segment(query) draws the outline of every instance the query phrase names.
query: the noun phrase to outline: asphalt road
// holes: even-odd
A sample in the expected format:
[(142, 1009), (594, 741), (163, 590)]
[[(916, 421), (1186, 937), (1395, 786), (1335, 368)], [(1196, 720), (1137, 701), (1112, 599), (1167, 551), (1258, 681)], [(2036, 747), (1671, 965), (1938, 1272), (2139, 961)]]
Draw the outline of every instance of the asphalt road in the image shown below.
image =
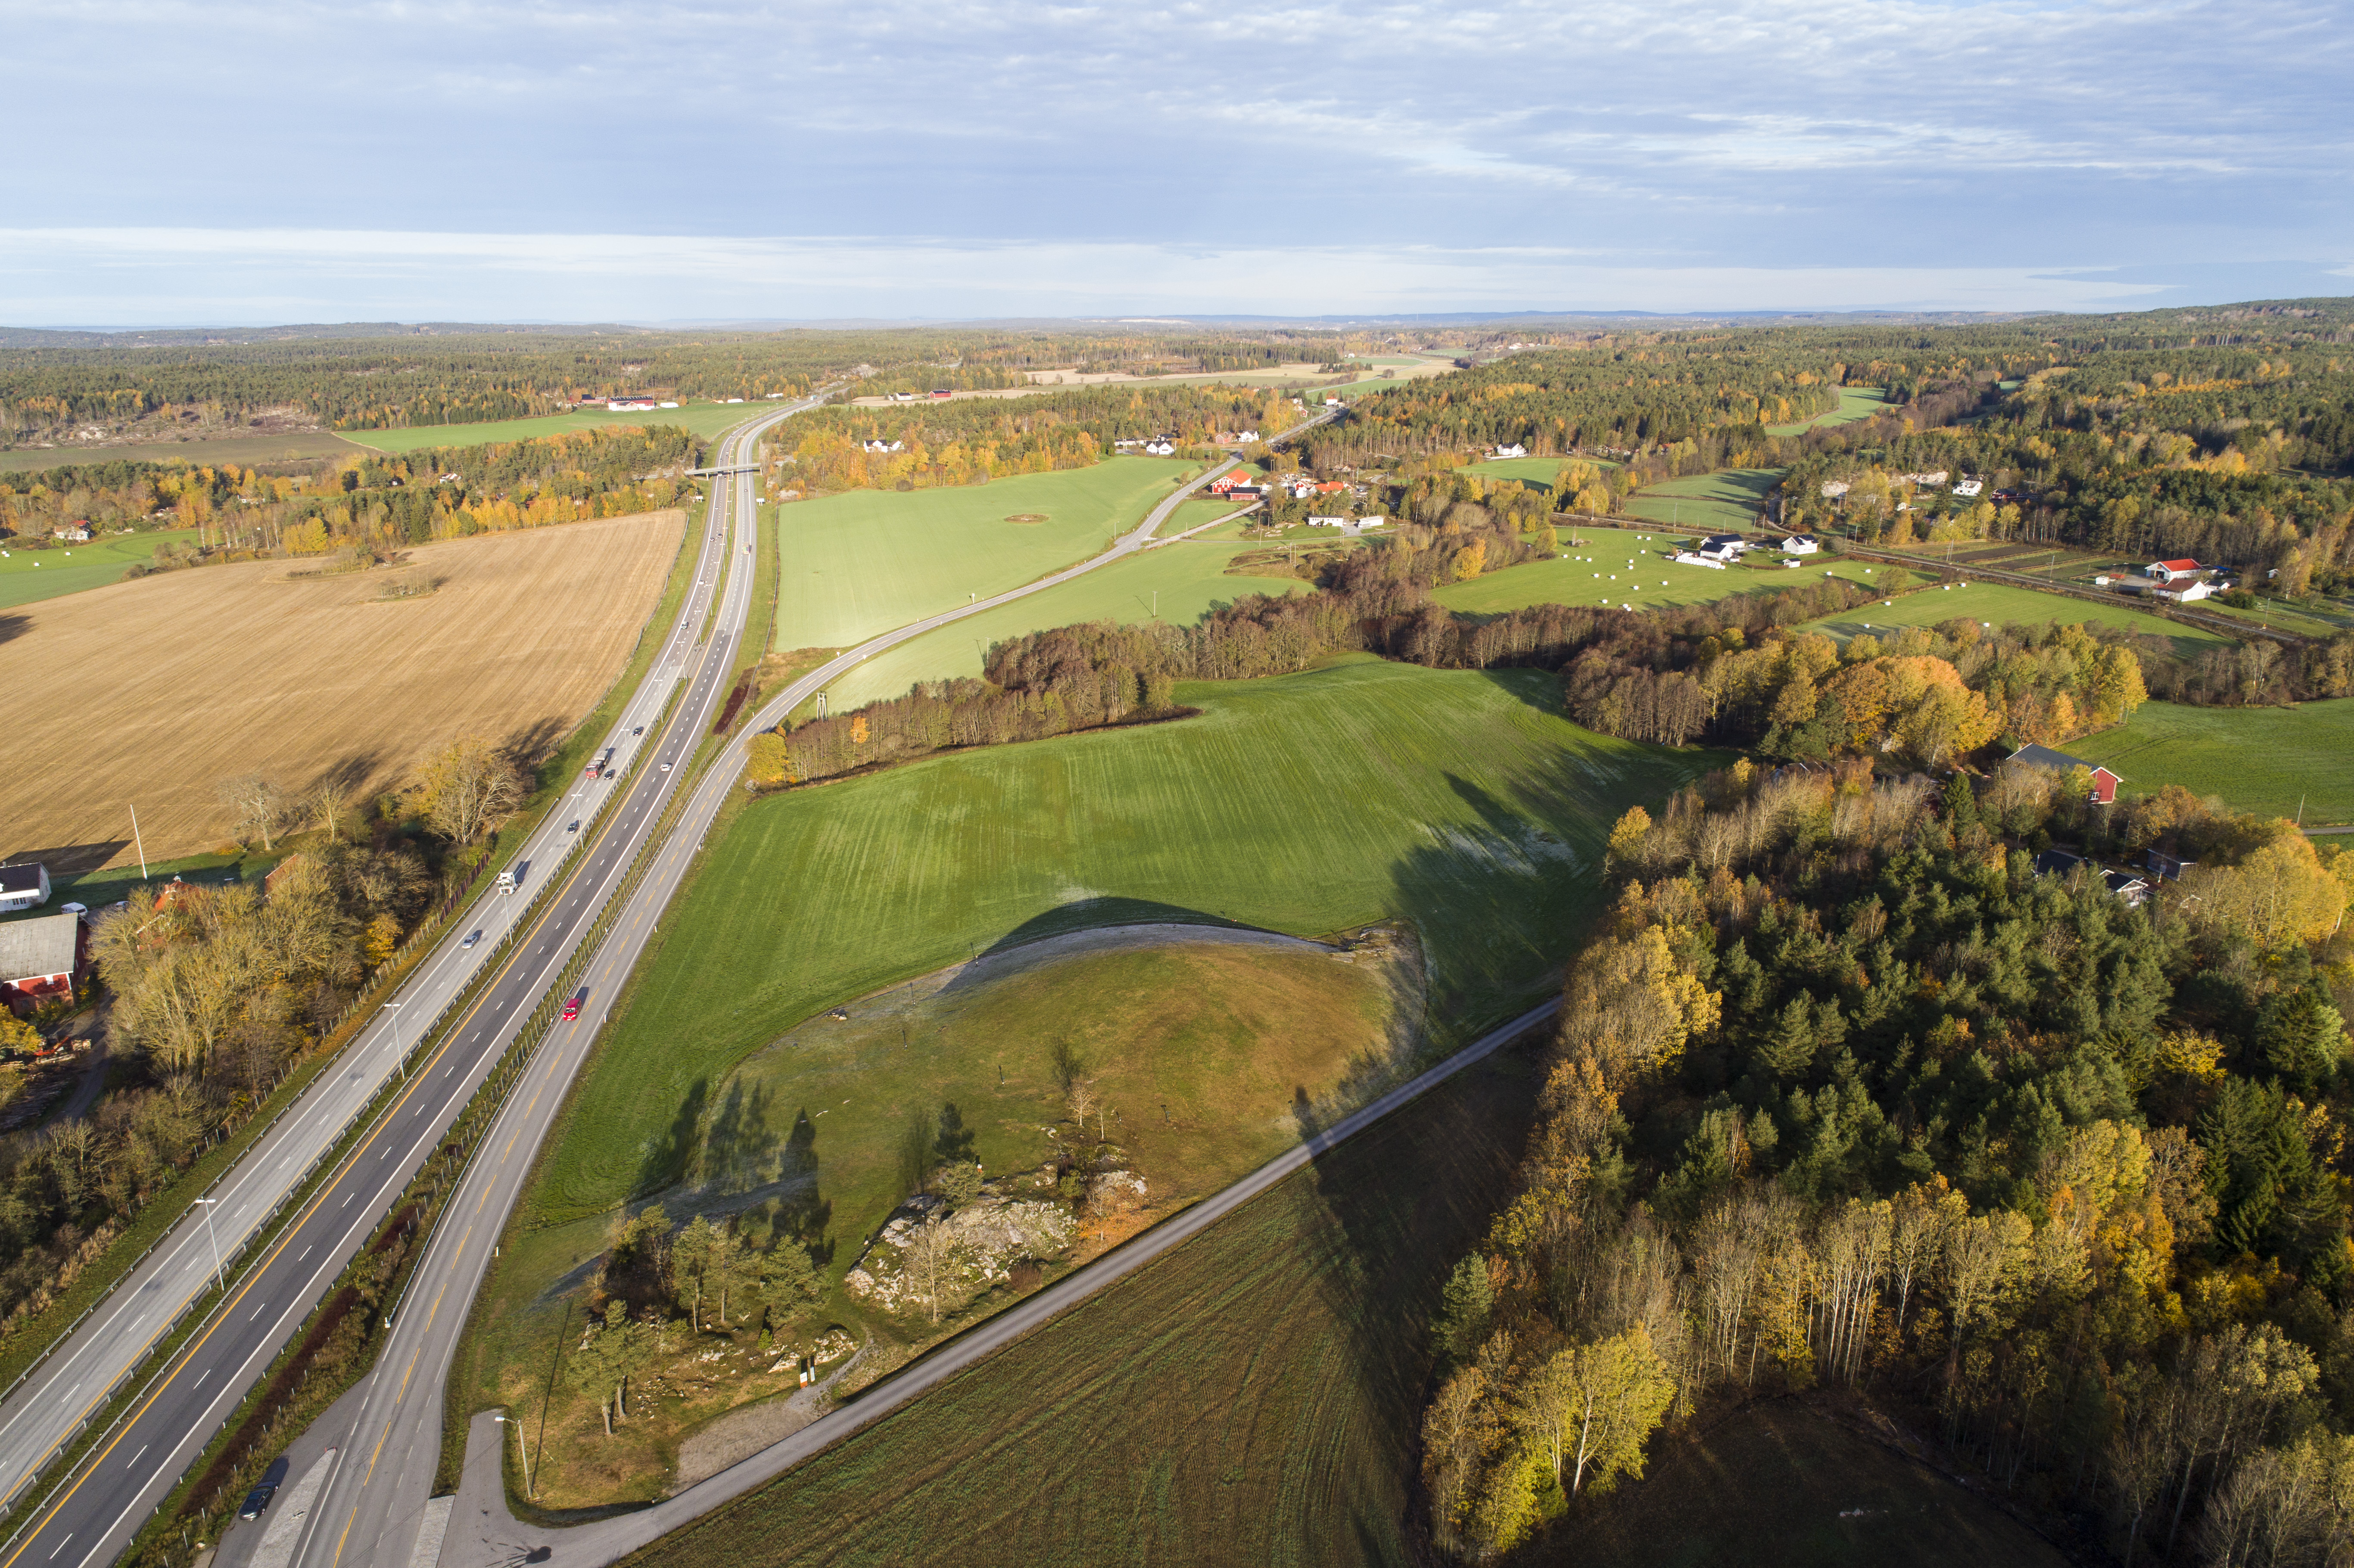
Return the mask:
[(1557, 998), (1492, 1031), (1459, 1053), (1273, 1160), (1246, 1177), (992, 1318), (790, 1436), (686, 1490), (649, 1508), (562, 1530), (519, 1522), (508, 1511), (501, 1472), (470, 1447), (466, 1477), (438, 1559), (440, 1568), (511, 1568), (521, 1562), (546, 1561), (563, 1568), (599, 1568), (772, 1480), (834, 1443), (840, 1442), (1165, 1254), (1424, 1093), (1553, 1019), (1562, 1007)]
[[(503, 960), (498, 973), (429, 1057), (409, 1065), (396, 1104), (237, 1286), (228, 1302), (146, 1383), (128, 1420), (51, 1489), (29, 1531), (9, 1543), (0, 1568), (72, 1568), (111, 1562), (294, 1330), (403, 1190), (542, 995), (632, 861), (682, 774), (663, 767), (690, 758), (724, 694), (750, 600), (750, 479), (716, 483), (696, 577), (654, 667), (609, 739), (624, 768), (632, 756), (632, 728), (652, 726), (681, 677), (693, 680), (669, 726), (638, 743), (652, 749), (613, 784), (586, 784), (544, 826), (525, 852), (519, 903), (552, 876), (563, 885)], [(224, 1254), (265, 1222), (402, 1063), (403, 1050), (493, 956), (501, 933), (495, 895), (487, 895), (396, 997), (398, 1012), (370, 1027), (219, 1185), (209, 1224), (192, 1215), (18, 1391), (0, 1414), (0, 1468), (16, 1486), (72, 1435), (213, 1276), (215, 1241)], [(626, 799), (585, 847), (568, 824), (594, 814), (600, 787), (625, 789)], [(746, 450), (758, 429), (810, 405), (779, 408), (730, 439), (724, 451)], [(696, 634), (724, 588), (711, 639), (697, 651)], [(472, 949), (461, 944), (477, 927), (489, 933)], [(586, 1038), (591, 1013), (568, 1029)]]
[[(368, 1391), (347, 1432), (316, 1435), (338, 1452), (291, 1560), (295, 1568), (335, 1568), (363, 1563), (408, 1568), (439, 1457), (448, 1373), (473, 1297), (545, 1135), (594, 1040), (604, 1002), (619, 994), (670, 899), (690, 873), (704, 836), (742, 775), (748, 740), (854, 664), (899, 641), (1043, 589), (1159, 543), (1152, 535), (1176, 506), (1232, 464), (1227, 461), (1177, 488), (1110, 549), (1063, 572), (896, 630), (844, 654), (794, 682), (762, 708), (702, 776), (678, 822), (588, 970), (586, 984), (591, 1004), (576, 1028), (558, 1027), (510, 1100), (418, 1267), (411, 1299), (388, 1336)], [(288, 1568), (273, 1560), (257, 1568)]]
[[(638, 854), (679, 779), (663, 766), (690, 760), (726, 689), (734, 643), (748, 615), (756, 513), (749, 473), (716, 482), (697, 582), (672, 630), (657, 673), (694, 671), (694, 684), (645, 765), (622, 780), (630, 794), (491, 985), (413, 1074), (414, 1083), (204, 1328), (148, 1381), (129, 1419), (56, 1487), (30, 1529), (0, 1555), (0, 1568), (82, 1568), (117, 1556), (387, 1212), (549, 986)], [(913, 637), (1060, 583), (1159, 543), (1151, 536), (1173, 508), (1227, 467), (1230, 460), (1178, 488), (1110, 549), (1063, 572), (894, 630), (795, 681), (756, 715), (707, 770), (586, 977), (583, 1017), (550, 1033), (429, 1245), (364, 1397), (292, 1556), (302, 1565), (366, 1562), (406, 1565), (438, 1455), (442, 1388), (468, 1306), (534, 1155), (605, 1014), (742, 769), (748, 738), (863, 660)], [(332, 1144), (352, 1115), (306, 1097), (231, 1175), (248, 1200), (233, 1215), (226, 1201), (213, 1218), (239, 1235), (261, 1224), (308, 1168), (280, 1139)], [(114, 1299), (126, 1311), (152, 1298), (164, 1321), (203, 1288), (211, 1256), (201, 1227), (183, 1224), (156, 1282), (136, 1276)], [(389, 1026), (350, 1047), (329, 1085), (361, 1106), (399, 1065)], [(148, 1313), (132, 1321), (147, 1337), (126, 1354), (122, 1322), (103, 1313), (79, 1334), (129, 1365), (162, 1330)], [(428, 968), (444, 991), (419, 991), (418, 1013), (436, 1011), (466, 980), (457, 931)], [(790, 405), (726, 437), (716, 467), (742, 461), (760, 430), (808, 405)], [(693, 641), (721, 584), (726, 595), (698, 659)], [(650, 676), (640, 702), (666, 702), (672, 682)], [(40, 1371), (52, 1388), (72, 1369), (64, 1353)], [(1333, 417), (1329, 410), (1286, 433), (1294, 436)], [(48, 1450), (70, 1438), (76, 1425), (64, 1423)], [(575, 813), (557, 812), (549, 826), (558, 835)]]

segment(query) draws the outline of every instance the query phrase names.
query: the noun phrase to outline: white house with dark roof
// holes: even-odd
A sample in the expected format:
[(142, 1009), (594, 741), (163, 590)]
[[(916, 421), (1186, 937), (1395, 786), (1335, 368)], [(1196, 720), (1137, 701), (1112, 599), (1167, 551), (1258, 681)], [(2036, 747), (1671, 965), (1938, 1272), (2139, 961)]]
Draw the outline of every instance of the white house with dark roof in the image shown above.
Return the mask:
[(0, 911), (14, 911), (37, 907), (47, 903), (52, 891), (46, 867), (40, 862), (0, 865)]

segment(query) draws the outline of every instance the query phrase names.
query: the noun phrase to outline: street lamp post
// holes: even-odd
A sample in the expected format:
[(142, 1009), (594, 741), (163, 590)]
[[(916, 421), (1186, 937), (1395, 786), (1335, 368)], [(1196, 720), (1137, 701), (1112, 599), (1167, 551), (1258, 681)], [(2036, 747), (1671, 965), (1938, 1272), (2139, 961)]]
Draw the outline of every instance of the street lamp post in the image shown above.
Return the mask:
[(397, 1060), (400, 1069), (401, 1080), (405, 1082), (406, 1072), (405, 1053), (402, 1049), (398, 1024), (398, 1011), (406, 1004), (400, 1001), (384, 1003), (382, 1011), (393, 1012), (392, 1027)]
[(193, 1202), (203, 1208), (209, 1243), (216, 1260), (217, 1286), (225, 1292), (225, 1270), (218, 1249), (217, 1236), (210, 1216), (210, 1207), (216, 1205), (220, 1200), (207, 1197), (197, 1197)]

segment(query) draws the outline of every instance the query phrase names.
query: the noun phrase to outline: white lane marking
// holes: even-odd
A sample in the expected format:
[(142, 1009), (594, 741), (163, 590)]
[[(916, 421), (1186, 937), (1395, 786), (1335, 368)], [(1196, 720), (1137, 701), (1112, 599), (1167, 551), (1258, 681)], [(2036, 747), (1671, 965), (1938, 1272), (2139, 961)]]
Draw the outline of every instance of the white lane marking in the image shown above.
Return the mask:
[(312, 1250), (314, 1250), (314, 1245), (313, 1246), (306, 1246), (302, 1254), (299, 1255), (297, 1260), (298, 1264), (306, 1259)]
[(54, 1549), (49, 1555), (52, 1561), (63, 1548), (72, 1538), (72, 1532), (69, 1531), (59, 1542), (58, 1547)]

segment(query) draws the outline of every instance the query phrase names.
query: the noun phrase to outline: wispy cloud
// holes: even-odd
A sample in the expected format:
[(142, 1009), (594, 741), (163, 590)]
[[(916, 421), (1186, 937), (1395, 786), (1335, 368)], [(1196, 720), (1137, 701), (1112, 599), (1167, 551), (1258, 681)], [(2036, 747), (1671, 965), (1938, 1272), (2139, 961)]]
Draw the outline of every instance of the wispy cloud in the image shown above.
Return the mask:
[[(16, 122), (73, 128), (58, 152), (11, 165), (9, 213), (66, 228), (488, 235), (470, 256), (501, 255), (496, 237), (702, 233), (722, 238), (632, 276), (706, 279), (737, 240), (774, 260), (778, 235), (854, 235), (876, 277), (987, 293), (992, 245), (1073, 258), (1314, 255), (1339, 291), (1386, 298), (1417, 242), (1483, 261), (1447, 264), (1443, 276), (1490, 301), (1566, 274), (1541, 268), (1624, 265), (1671, 257), (1688, 280), (1734, 274), (1855, 281), (1880, 302), (1934, 277), (2024, 279), (2058, 270), (2354, 256), (2354, 207), (2341, 196), (2354, 155), (2354, 40), (2339, 6), (2306, 0), (1703, 0), (1666, 7), (1648, 0), (1284, 1), (1259, 7), (868, 0), (855, 6), (784, 0), (724, 7), (679, 0), (558, 0), (492, 7), (474, 1), (19, 0), (8, 13)], [(426, 264), (504, 275), (507, 262), (417, 259), (388, 240), (377, 259), (345, 256), (339, 277)], [(55, 270), (81, 298), (157, 282), (129, 260), (90, 279)], [(9, 309), (61, 320), (12, 258)], [(274, 241), (249, 233), (246, 255), (299, 267)], [(298, 265), (331, 300), (319, 238)], [(838, 241), (802, 240), (791, 268), (842, 252)], [(1080, 281), (1108, 296), (1143, 281), (1125, 272)], [(1141, 275), (1175, 283), (1203, 275), (1190, 260)], [(910, 298), (900, 314), (948, 309)]]

